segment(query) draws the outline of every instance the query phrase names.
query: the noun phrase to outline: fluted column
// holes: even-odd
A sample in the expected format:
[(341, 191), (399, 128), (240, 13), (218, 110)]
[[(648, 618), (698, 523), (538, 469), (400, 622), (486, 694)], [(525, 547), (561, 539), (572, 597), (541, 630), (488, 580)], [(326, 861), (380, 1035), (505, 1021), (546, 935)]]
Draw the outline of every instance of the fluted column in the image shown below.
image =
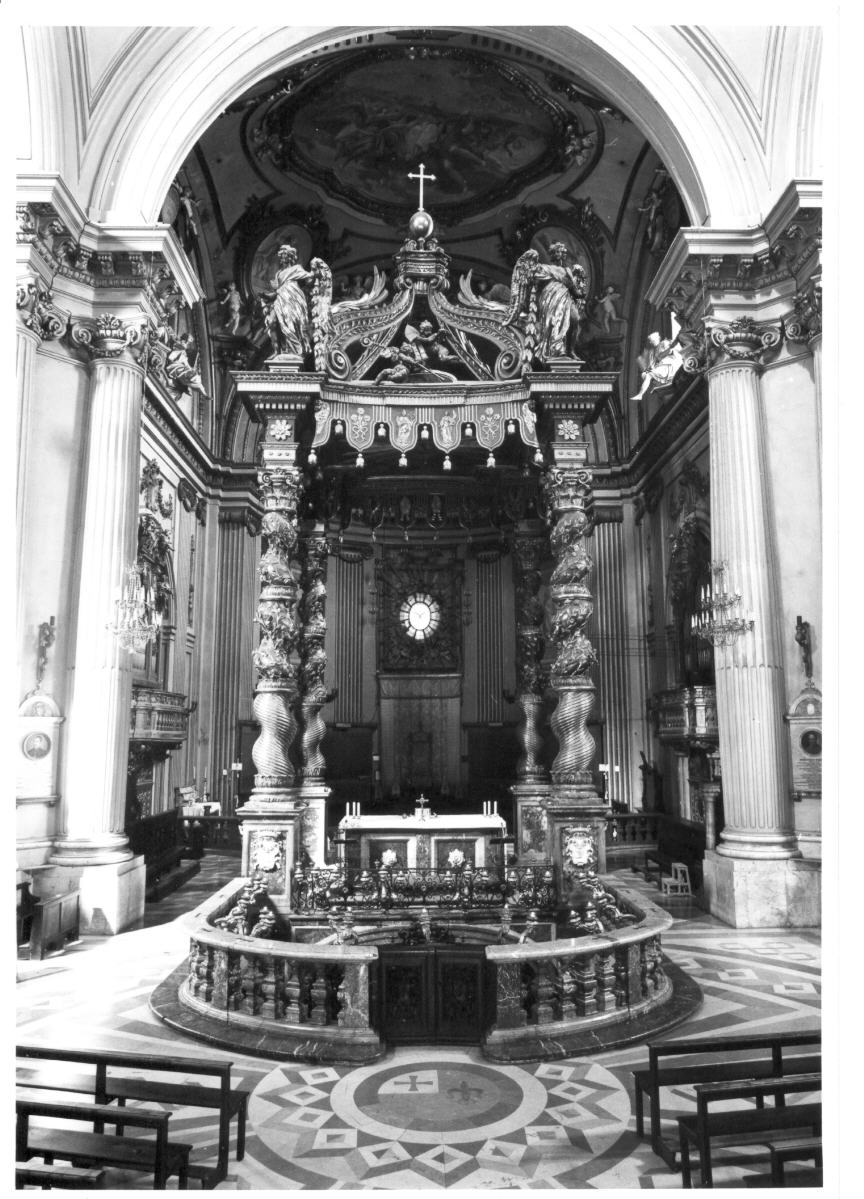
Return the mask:
[(327, 661), (324, 645), (326, 634), (326, 572), (329, 546), (326, 538), (319, 532), (303, 538), (303, 561), (301, 610), (303, 623), (300, 645), (300, 675), (302, 731), (301, 748), (302, 775), (301, 794), (304, 807), (301, 829), (302, 847), (315, 863), (324, 863), (326, 855), (326, 803), (331, 790), (324, 781), (326, 765), (321, 749), (321, 742), (327, 729), (320, 710), (332, 697), (325, 688), (324, 677)]
[(125, 570), (136, 560), (140, 430), (144, 370), (136, 359), (143, 339), (140, 324), (104, 314), (94, 321), (84, 320), (72, 325), (72, 340), (91, 356), (90, 410), (82, 524), (74, 675), (69, 717), (63, 821), (66, 829), (50, 859), (56, 864), (89, 866), (123, 862), (132, 857), (124, 831), (124, 819), (132, 678), (129, 655), (109, 629), (115, 618)]
[(762, 355), (780, 344), (780, 330), (744, 319), (713, 327), (710, 340), (719, 357), (709, 371), (712, 538), (712, 558), (726, 564), (726, 582), (742, 595), (742, 606), (753, 614), (753, 627), (728, 646), (715, 646), (715, 661), (720, 751), (722, 762), (725, 824), (716, 853), (733, 858), (764, 860), (797, 857), (789, 790), (787, 743), (783, 723), (785, 700), (779, 600), (770, 519), (770, 503), (759, 377)]

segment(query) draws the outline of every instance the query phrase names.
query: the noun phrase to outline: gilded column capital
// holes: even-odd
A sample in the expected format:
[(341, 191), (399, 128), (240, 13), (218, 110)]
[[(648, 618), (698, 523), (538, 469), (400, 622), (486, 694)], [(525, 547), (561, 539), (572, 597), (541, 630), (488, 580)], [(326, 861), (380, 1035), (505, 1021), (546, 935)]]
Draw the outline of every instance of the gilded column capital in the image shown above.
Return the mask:
[(145, 335), (147, 321), (142, 318), (129, 321), (112, 314), (104, 313), (95, 318), (84, 318), (73, 321), (70, 327), (70, 339), (73, 345), (85, 351), (92, 361), (119, 359), (126, 356), (137, 364), (146, 350), (147, 342)]
[(709, 355), (708, 369), (732, 363), (759, 366), (763, 365), (766, 357), (779, 348), (783, 337), (783, 325), (771, 323), (759, 324), (749, 317), (743, 317), (729, 322), (711, 324), (707, 331)]
[(591, 470), (583, 467), (553, 465), (546, 470), (543, 479), (543, 493), (550, 516), (557, 518), (566, 513), (583, 513), (584, 523), (579, 532), (584, 532), (588, 527), (590, 510), (593, 496), (592, 489), (593, 474)]
[(18, 280), (16, 287), (16, 307), (21, 324), (36, 334), (40, 341), (58, 338), (65, 332), (69, 322), (69, 314), (54, 305), (52, 292), (37, 276)]

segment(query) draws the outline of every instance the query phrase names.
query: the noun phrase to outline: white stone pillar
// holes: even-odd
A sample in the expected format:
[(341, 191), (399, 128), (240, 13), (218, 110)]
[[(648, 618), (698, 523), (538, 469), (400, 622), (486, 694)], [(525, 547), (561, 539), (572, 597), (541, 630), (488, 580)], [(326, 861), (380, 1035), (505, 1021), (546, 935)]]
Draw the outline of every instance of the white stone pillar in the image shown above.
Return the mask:
[(712, 559), (726, 563), (725, 587), (741, 593), (743, 611), (752, 614), (753, 626), (728, 646), (714, 647), (720, 754), (722, 764), (725, 825), (715, 850), (706, 852), (704, 883), (710, 911), (738, 928), (812, 923), (813, 880), (803, 877), (794, 859), (799, 858), (791, 806), (787, 739), (783, 723), (786, 700), (780, 623), (781, 615), (774, 550), (759, 374), (762, 354), (780, 343), (779, 329), (743, 319), (711, 328), (711, 343), (720, 356), (709, 371), (712, 539)]
[(60, 866), (84, 867), (81, 880), (82, 912), (87, 932), (116, 932), (136, 922), (143, 912), (144, 858), (133, 859), (124, 830), (124, 819), (132, 677), (129, 657), (108, 627), (114, 621), (125, 570), (136, 560), (140, 433), (144, 370), (131, 353), (142, 341), (141, 325), (105, 315), (73, 325), (72, 339), (93, 357), (81, 543), (74, 672), (69, 717), (63, 817), (64, 830), (49, 861)]
[(779, 332), (767, 326), (753, 327), (744, 321), (712, 330), (723, 357), (709, 372), (712, 538), (712, 558), (727, 564), (726, 585), (742, 594), (742, 608), (752, 613), (754, 625), (730, 645), (715, 647), (715, 664), (726, 826), (716, 851), (721, 855), (753, 859), (785, 858), (797, 855), (790, 806), (787, 743), (784, 727), (785, 689), (775, 557), (770, 528), (770, 504), (759, 379), (759, 358), (764, 347), (760, 334), (771, 335), (768, 345), (779, 344)]
[[(29, 446), (29, 427), (37, 352), (43, 340), (49, 340), (60, 336), (68, 323), (68, 315), (53, 305), (51, 291), (35, 276), (25, 276), (16, 282), (16, 306), (18, 313), (16, 328), (16, 364), (17, 398), (16, 430), (17, 438), (16, 511), (16, 560), (21, 564), (24, 532), (26, 525), (27, 508), (25, 483), (28, 470)], [(18, 628), (22, 627), (22, 574), (19, 578), (18, 597)]]

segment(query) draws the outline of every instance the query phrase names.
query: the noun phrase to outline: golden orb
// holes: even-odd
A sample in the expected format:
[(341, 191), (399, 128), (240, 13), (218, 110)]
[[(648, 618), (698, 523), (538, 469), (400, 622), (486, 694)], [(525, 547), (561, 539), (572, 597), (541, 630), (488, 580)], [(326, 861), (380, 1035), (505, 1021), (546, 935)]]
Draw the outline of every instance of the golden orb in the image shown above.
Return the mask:
[(421, 209), (414, 213), (409, 222), (409, 232), (412, 237), (416, 239), (426, 239), (430, 237), (434, 227), (434, 223), (432, 218), (429, 213)]

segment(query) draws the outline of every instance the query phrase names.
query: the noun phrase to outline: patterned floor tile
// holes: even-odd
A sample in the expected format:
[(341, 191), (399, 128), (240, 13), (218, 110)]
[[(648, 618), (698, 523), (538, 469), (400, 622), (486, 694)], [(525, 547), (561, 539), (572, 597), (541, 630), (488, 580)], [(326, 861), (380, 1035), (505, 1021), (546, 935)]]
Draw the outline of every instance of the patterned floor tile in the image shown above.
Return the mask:
[[(503, 1067), (484, 1060), (478, 1049), (403, 1046), (363, 1069), (272, 1062), (190, 1042), (157, 1020), (147, 1005), (151, 990), (188, 953), (188, 928), (175, 917), (198, 904), (238, 873), (239, 860), (204, 858), (201, 873), (171, 899), (148, 907), (146, 929), (114, 938), (89, 938), (48, 972), (25, 973), (18, 985), (21, 1034), (36, 1043), (56, 1041), (156, 1053), (170, 1051), (232, 1061), (234, 1079), (251, 1090), (246, 1157), (241, 1163), (233, 1159), (223, 1190), (617, 1189), (680, 1189), (681, 1182), (634, 1132), (631, 1071), (645, 1062), (646, 1050), (637, 1044), (579, 1059)], [(812, 1029), (819, 1025), (820, 939), (812, 930), (732, 930), (690, 906), (664, 936), (664, 948), (672, 959), (697, 977), (704, 996), (703, 1006), (675, 1031), (680, 1036), (733, 1031)], [(195, 1160), (212, 1160), (217, 1145), (211, 1112), (182, 1107), (171, 1109), (175, 1135), (192, 1144)], [(676, 1115), (694, 1110), (693, 1088), (675, 1088), (664, 1094), (664, 1129), (674, 1136)], [(746, 1161), (720, 1167), (719, 1183), (734, 1186), (765, 1167)], [(146, 1177), (125, 1172), (111, 1180), (122, 1190), (148, 1189)], [(658, 893), (626, 872), (619, 881), (658, 899)]]

